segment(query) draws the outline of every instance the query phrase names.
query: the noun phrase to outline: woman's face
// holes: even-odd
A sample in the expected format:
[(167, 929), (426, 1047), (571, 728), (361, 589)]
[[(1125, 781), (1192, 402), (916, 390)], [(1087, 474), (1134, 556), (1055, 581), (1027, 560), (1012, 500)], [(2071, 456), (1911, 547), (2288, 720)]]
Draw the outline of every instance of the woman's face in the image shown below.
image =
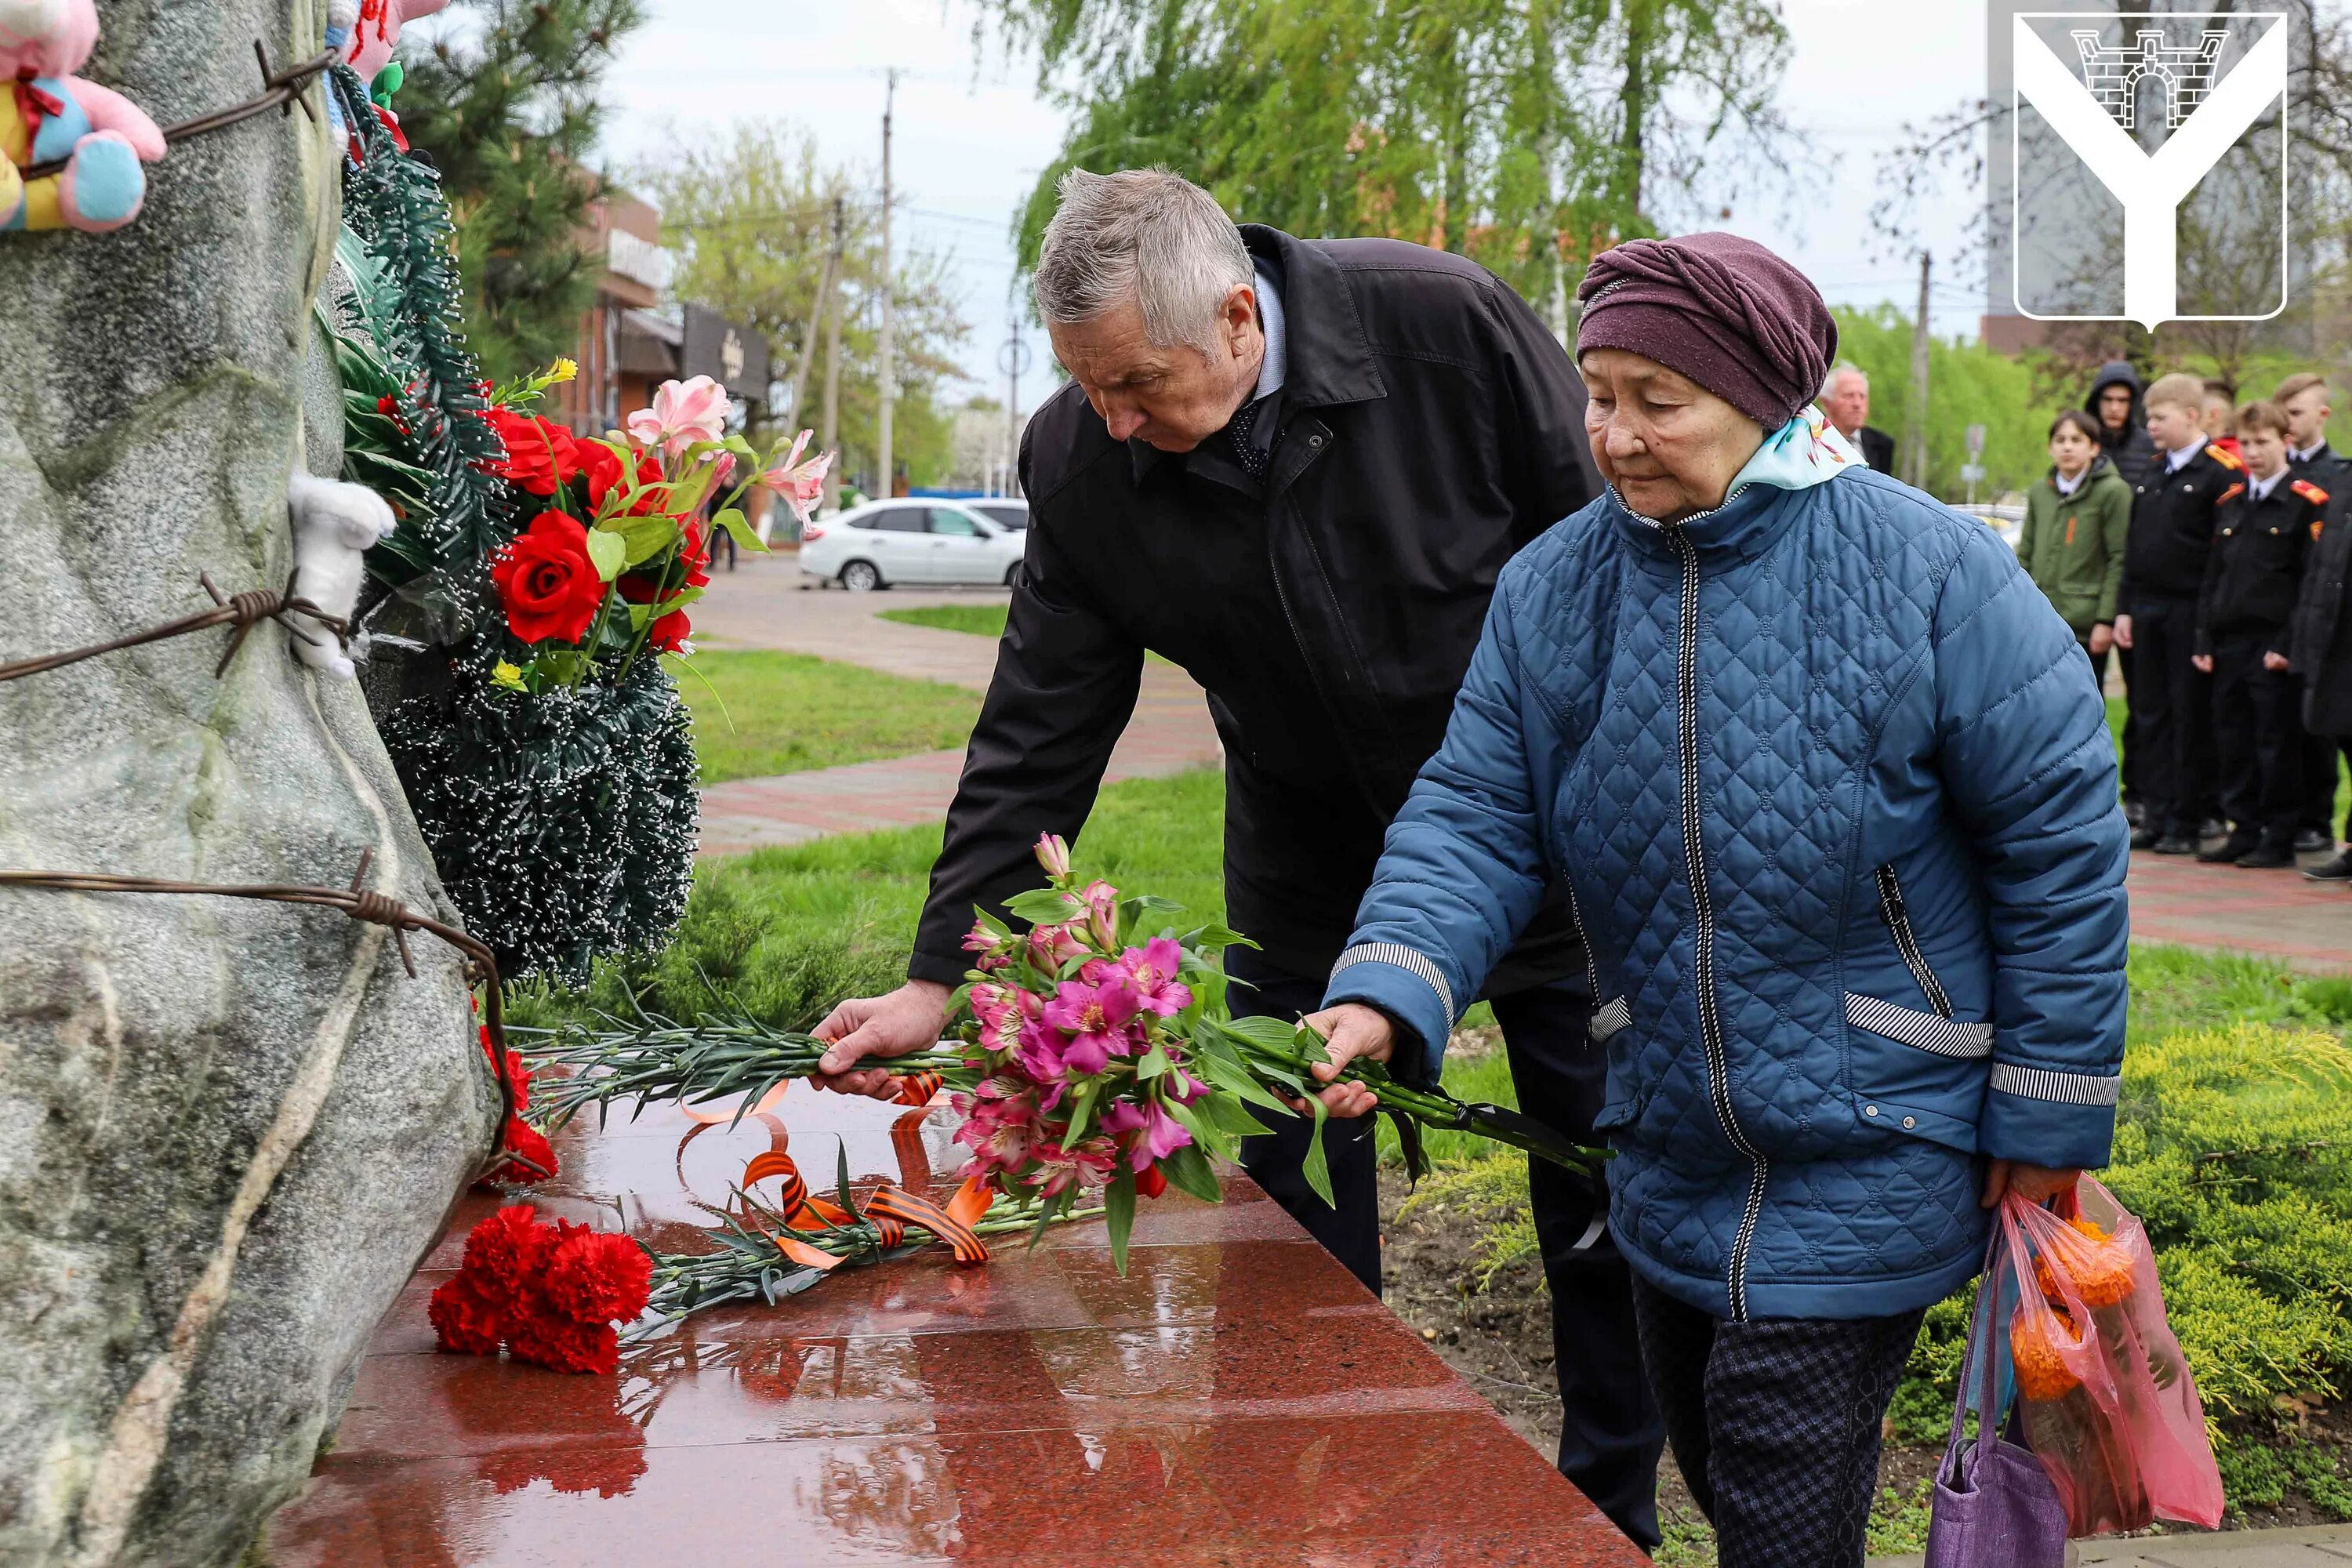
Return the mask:
[(2059, 426), (2050, 439), (2050, 454), (2059, 471), (2070, 479), (2088, 466), (2093, 455), (2092, 444), (2077, 426), (2068, 424)]
[(1588, 394), (1586, 428), (1596, 467), (1633, 511), (1657, 521), (1675, 521), (1722, 504), (1731, 480), (1761, 447), (1765, 433), (1758, 424), (1728, 403), (1671, 369), (1629, 351), (1598, 347), (1580, 355), (1579, 363)]

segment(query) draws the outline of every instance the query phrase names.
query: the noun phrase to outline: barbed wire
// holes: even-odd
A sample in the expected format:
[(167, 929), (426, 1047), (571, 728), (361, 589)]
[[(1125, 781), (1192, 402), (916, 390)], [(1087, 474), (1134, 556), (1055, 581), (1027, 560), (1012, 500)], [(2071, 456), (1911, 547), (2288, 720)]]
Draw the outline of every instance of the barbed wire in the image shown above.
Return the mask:
[[(289, 114), (297, 103), (315, 123), (318, 111), (301, 93), (309, 79), (328, 68), (338, 58), (332, 49), (285, 72), (273, 72), (264, 46), (257, 40), (253, 44), (264, 81), (264, 91), (252, 100), (163, 128), (162, 134), (166, 142), (180, 141), (228, 126), (277, 107)], [(71, 155), (24, 166), (19, 173), (28, 182), (65, 173)]]
[(0, 664), (0, 683), (58, 668), (104, 654), (230, 624), (236, 628), (214, 671), (215, 679), (224, 674), (255, 624), (266, 619), (277, 621), (290, 635), (310, 643), (315, 639), (284, 617), (290, 613), (307, 616), (335, 633), (339, 641), (348, 640), (349, 626), (345, 618), (330, 615), (313, 603), (292, 593), (299, 568), (281, 591), (248, 590), (224, 597), (206, 574), (199, 573), (199, 581), (216, 606), (106, 641), (67, 651)]

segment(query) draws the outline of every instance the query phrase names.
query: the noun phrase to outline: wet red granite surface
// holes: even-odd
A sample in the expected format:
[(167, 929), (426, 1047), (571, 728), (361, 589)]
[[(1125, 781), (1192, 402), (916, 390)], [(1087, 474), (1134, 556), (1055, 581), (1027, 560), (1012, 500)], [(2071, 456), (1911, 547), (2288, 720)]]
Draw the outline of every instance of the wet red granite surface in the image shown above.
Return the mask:
[[(499, 1360), (438, 1354), (424, 1311), (430, 1290), (456, 1267), (466, 1230), (498, 1201), (472, 1194), (383, 1322), (309, 1492), (278, 1515), (257, 1556), (273, 1568), (542, 1564), (1063, 1564), (1274, 1565), (1634, 1564), (1643, 1561), (1587, 1501), (1255, 1186), (1231, 1174), (1223, 1206), (1171, 1194), (1141, 1206), (1126, 1279), (1115, 1273), (1100, 1224), (1065, 1226), (1033, 1253), (1010, 1237), (983, 1268), (956, 1268), (942, 1252), (843, 1272), (778, 1306), (715, 1311), (625, 1353), (619, 1377), (567, 1376)], [(575, 1129), (559, 1142), (563, 1177), (534, 1201), (544, 1210), (683, 1250), (753, 1153), (785, 1145), (818, 1189), (830, 1188), (845, 1152), (854, 1177), (934, 1184), (954, 1171), (949, 1111), (911, 1112), (797, 1089), (740, 1126), (697, 1125), (671, 1108), (607, 1130)]]

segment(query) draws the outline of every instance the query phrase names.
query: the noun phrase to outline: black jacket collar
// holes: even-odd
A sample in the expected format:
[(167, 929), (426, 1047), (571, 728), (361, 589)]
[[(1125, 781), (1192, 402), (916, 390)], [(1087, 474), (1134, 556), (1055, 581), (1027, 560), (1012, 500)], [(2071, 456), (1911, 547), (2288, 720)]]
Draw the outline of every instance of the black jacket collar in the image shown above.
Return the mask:
[[(1283, 417), (1297, 410), (1375, 400), (1388, 395), (1378, 363), (1342, 268), (1317, 245), (1261, 224), (1240, 226), (1244, 242), (1254, 259), (1267, 261), (1279, 279), (1286, 328), (1285, 380), (1279, 395)], [(1129, 440), (1135, 480), (1140, 486), (1169, 455), (1139, 440)], [(1255, 488), (1244, 476), (1243, 486)]]

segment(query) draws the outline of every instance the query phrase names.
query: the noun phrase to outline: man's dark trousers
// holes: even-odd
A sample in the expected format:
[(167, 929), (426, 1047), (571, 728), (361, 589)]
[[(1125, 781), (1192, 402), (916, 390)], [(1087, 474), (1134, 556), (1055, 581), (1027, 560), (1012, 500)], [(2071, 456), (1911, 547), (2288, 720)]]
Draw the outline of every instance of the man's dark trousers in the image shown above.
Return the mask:
[[(1558, 1468), (1642, 1549), (1654, 1552), (1661, 1541), (1655, 1505), (1655, 1472), (1664, 1444), (1664, 1425), (1643, 1371), (1633, 1310), (1632, 1276), (1588, 1190), (1565, 1170), (1529, 1159), (1531, 1207), (1551, 1303), (1557, 1374), (1564, 1415)], [(1336, 1208), (1325, 1205), (1306, 1184), (1302, 1166), (1308, 1122), (1297, 1121), (1245, 1144), (1242, 1162), (1247, 1173), (1376, 1294), (1381, 1288), (1373, 1117), (1328, 1122), (1325, 1141)], [(1493, 999), (1521, 1110), (1576, 1142), (1589, 1142), (1604, 1097), (1605, 1053), (1589, 1039), (1591, 1002), (1579, 988), (1551, 985)], [(1226, 953), (1227, 973), (1252, 984), (1234, 987), (1229, 999), (1234, 1015), (1295, 1018), (1319, 1006), (1325, 981), (1284, 973), (1250, 950), (1235, 948)]]
[(2149, 807), (2149, 826), (2195, 841), (2202, 823), (2217, 810), (2210, 678), (2193, 667), (2199, 605), (2195, 598), (2163, 598), (2136, 595), (2131, 605), (2135, 665), (2129, 696), (2134, 743), (2140, 752), (2137, 782)]
[(2221, 805), (2235, 830), (2257, 833), (2266, 844), (2285, 848), (2294, 837), (2306, 798), (2305, 737), (2300, 721), (2301, 680), (2294, 675), (2264, 668), (2264, 653), (2284, 640), (2277, 635), (2226, 635), (2216, 640), (2213, 652), (2215, 736), (2221, 773)]

